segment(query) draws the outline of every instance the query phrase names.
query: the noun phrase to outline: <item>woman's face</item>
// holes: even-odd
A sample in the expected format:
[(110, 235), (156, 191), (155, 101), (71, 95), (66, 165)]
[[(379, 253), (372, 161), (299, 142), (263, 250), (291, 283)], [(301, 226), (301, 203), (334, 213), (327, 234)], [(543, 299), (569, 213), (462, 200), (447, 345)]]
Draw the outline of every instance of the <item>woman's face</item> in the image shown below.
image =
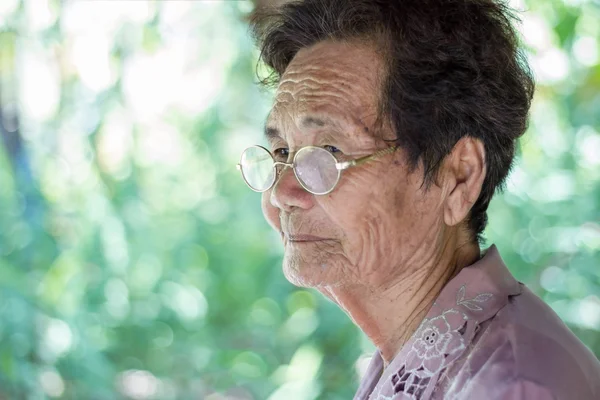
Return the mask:
[[(262, 194), (262, 206), (264, 215), (272, 227), (280, 233), (284, 247), (283, 269), (288, 280), (297, 286), (318, 287), (363, 284), (372, 287), (384, 286), (411, 268), (415, 261), (431, 255), (431, 249), (440, 246), (444, 231), (441, 189), (434, 185), (425, 191), (420, 167), (410, 174), (402, 149), (342, 172), (341, 178), (334, 191), (324, 196), (313, 195), (302, 188), (291, 169), (286, 167), (273, 187)], [(341, 161), (362, 157), (389, 146), (384, 140), (396, 137), (392, 129), (376, 132), (374, 128), (382, 69), (382, 63), (375, 51), (364, 45), (323, 42), (299, 52), (287, 68), (276, 93), (275, 102), (267, 121), (267, 128), (270, 150), (284, 156), (289, 148), (288, 163), (299, 148), (310, 145), (325, 147)]]

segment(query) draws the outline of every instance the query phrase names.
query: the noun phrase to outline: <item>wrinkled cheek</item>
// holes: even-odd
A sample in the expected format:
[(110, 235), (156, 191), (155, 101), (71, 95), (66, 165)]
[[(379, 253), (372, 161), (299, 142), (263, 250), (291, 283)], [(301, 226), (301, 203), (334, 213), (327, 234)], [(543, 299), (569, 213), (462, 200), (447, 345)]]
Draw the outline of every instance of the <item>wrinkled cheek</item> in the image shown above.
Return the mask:
[(271, 190), (262, 193), (261, 204), (263, 215), (271, 227), (277, 231), (281, 231), (279, 215), (279, 209), (275, 207), (271, 204), (270, 200)]
[(341, 190), (337, 190), (329, 194), (322, 196), (316, 196), (316, 201), (321, 209), (325, 212), (327, 219), (339, 229), (345, 232), (351, 227), (356, 225), (355, 219), (357, 218), (357, 208), (353, 204), (351, 194), (350, 195), (345, 191)]

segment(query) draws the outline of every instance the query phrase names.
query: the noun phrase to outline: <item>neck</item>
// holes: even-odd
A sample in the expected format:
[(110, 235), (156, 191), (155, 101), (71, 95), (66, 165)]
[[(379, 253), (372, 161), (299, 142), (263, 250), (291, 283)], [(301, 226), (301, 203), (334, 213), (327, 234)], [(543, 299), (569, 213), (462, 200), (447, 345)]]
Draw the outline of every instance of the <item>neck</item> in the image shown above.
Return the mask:
[(450, 247), (445, 246), (439, 251), (426, 257), (422, 253), (412, 259), (427, 260), (424, 262), (398, 266), (403, 272), (393, 281), (375, 287), (359, 284), (350, 286), (324, 287), (319, 288), (324, 294), (341, 307), (378, 348), (386, 366), (390, 363), (403, 346), (408, 341), (428, 312), (433, 303), (447, 282), (457, 274), (462, 268), (472, 264), (480, 258), (479, 248), (477, 244)]

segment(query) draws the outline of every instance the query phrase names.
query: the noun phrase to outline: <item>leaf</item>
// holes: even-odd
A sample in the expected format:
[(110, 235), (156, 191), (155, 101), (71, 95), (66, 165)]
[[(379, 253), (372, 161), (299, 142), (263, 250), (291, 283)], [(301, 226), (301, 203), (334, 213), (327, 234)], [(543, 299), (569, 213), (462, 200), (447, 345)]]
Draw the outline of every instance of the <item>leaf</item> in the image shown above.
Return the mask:
[(482, 311), (483, 309), (479, 306), (470, 302), (469, 300), (462, 302), (459, 304), (463, 305), (469, 309), (473, 311)]
[(456, 300), (457, 304), (464, 300), (465, 294), (465, 285), (462, 285), (457, 292), (457, 296)]
[(471, 301), (480, 302), (484, 302), (488, 300), (492, 297), (493, 297), (493, 294), (489, 293), (483, 293), (478, 295)]

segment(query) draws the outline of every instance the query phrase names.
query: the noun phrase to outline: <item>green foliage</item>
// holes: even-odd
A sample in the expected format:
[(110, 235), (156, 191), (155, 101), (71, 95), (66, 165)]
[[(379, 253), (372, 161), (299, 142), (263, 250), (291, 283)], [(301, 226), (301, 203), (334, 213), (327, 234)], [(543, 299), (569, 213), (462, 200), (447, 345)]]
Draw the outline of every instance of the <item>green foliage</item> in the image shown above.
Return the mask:
[[(0, 101), (3, 143), (0, 150), (0, 398), (21, 399), (63, 398), (68, 399), (220, 399), (218, 392), (237, 399), (351, 399), (357, 384), (356, 359), (374, 349), (343, 313), (316, 292), (292, 287), (281, 274), (281, 245), (262, 217), (258, 196), (246, 188), (234, 167), (244, 146), (258, 142), (271, 99), (255, 85), (256, 52), (247, 35), (244, 19), (253, 6), (248, 2), (76, 2), (3, 0), (0, 10)], [(496, 197), (491, 207), (488, 243), (496, 243), (513, 273), (542, 296), (596, 354), (600, 356), (600, 119), (599, 8), (596, 2), (567, 2), (528, 1), (523, 32), (539, 82), (531, 122), (505, 193)]]

